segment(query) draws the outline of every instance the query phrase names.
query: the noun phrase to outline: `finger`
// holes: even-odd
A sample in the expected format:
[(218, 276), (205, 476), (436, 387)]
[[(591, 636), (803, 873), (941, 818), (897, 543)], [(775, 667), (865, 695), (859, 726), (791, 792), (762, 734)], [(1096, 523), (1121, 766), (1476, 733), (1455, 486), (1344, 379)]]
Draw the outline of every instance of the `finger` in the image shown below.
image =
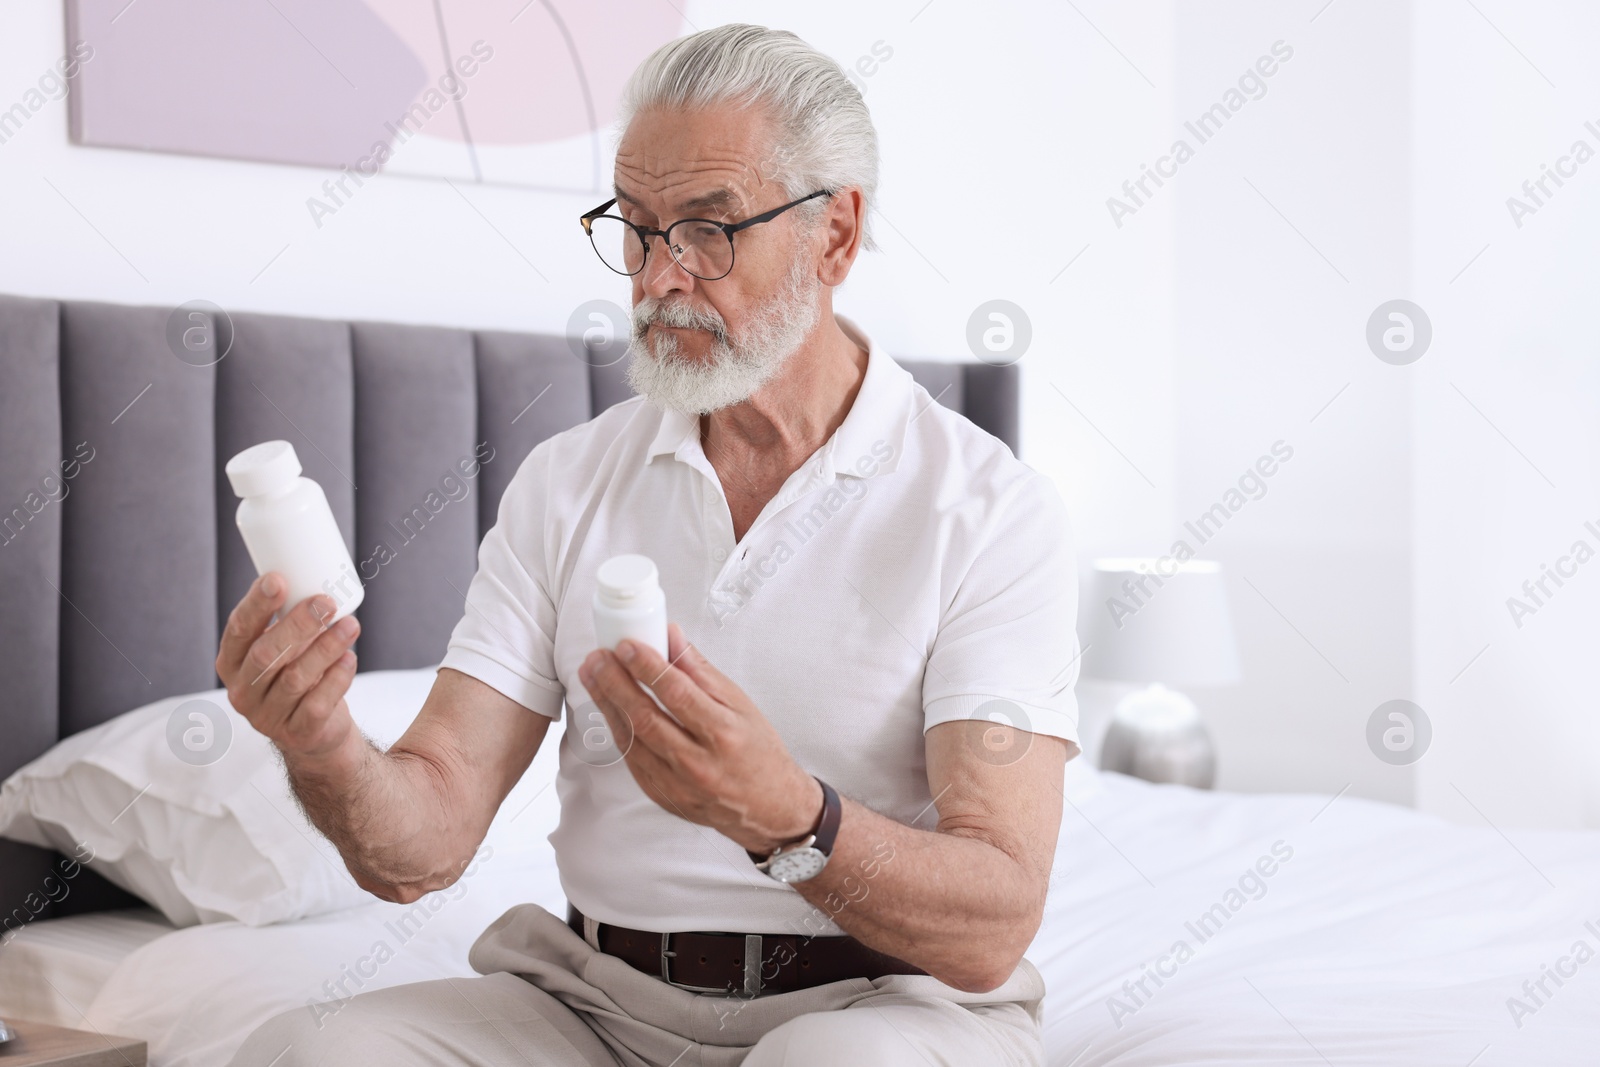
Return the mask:
[(290, 712), (284, 724), (283, 735), (290, 747), (298, 747), (313, 740), (324, 729), (348, 691), (357, 670), (357, 657), (353, 650), (343, 650), (327, 665), (316, 682), (297, 702)]
[(620, 740), (618, 744), (622, 761), (626, 762), (641, 788), (654, 800), (661, 787), (657, 784), (674, 778), (674, 773), (660, 754), (649, 746), (639, 743), (629, 715), (608, 699), (591, 695), (593, 706), (600, 712), (612, 737)]
[[(704, 741), (714, 730), (731, 722), (736, 714), (715, 700), (684, 672), (664, 659), (655, 649), (636, 641), (625, 640), (618, 645), (617, 659), (635, 680), (654, 693), (688, 731)], [(682, 642), (679, 663), (683, 660), (688, 643)], [(624, 658), (621, 653), (632, 650), (632, 658)]]
[(717, 702), (728, 707), (736, 707), (745, 696), (741, 688), (713, 665), (684, 635), (676, 623), (669, 623), (669, 650), (672, 654), (672, 665), (686, 675), (707, 695)]
[(348, 616), (313, 639), (308, 647), (295, 656), (285, 658), (266, 693), (266, 704), (289, 711), (320, 682), (325, 671), (353, 644), (359, 633), (360, 627), (354, 616)]
[[(636, 737), (623, 753), (623, 759), (640, 790), (662, 809), (687, 821), (711, 826), (709, 819), (693, 817), (689, 811), (704, 809), (707, 798), (717, 796), (720, 775), (691, 741), (681, 742), (689, 747), (672, 752), (665, 752)], [(596, 699), (595, 703), (615, 733), (631, 721), (624, 712), (608, 699)], [(671, 720), (657, 711), (655, 716), (664, 724), (662, 737), (666, 730), (674, 727)]]
[(674, 622), (668, 622), (668, 662), (677, 667), (682, 658), (692, 646), (678, 624)]
[(668, 658), (674, 665), (690, 645), (680, 626), (675, 622), (668, 622)]
[[(257, 579), (229, 615), (220, 644), (216, 665), (218, 676), (228, 681), (238, 673), (251, 646), (261, 635), (286, 594), (286, 582), (277, 572), (269, 572)], [(269, 594), (268, 585), (273, 587)]]
[[(675, 789), (680, 788), (685, 776), (682, 771), (649, 745), (636, 743), (636, 736), (621, 753), (630, 773), (644, 794), (661, 808), (687, 820), (688, 816), (683, 807), (675, 798)], [(630, 728), (627, 714), (610, 701), (590, 695), (605, 718), (614, 736)]]
[(658, 746), (690, 742), (690, 734), (664, 711), (624, 666), (613, 651), (601, 649), (592, 654), (580, 676), (587, 674), (586, 688), (603, 710), (625, 717), (636, 740), (650, 739)]
[[(583, 683), (603, 713), (609, 716), (625, 716), (632, 729), (635, 744), (647, 745), (669, 759), (693, 744), (689, 733), (659, 708), (611, 650), (597, 650), (586, 663), (589, 680)], [(620, 720), (612, 723), (614, 733), (624, 725)]]
[(277, 672), (293, 659), (296, 651), (302, 648), (325, 629), (324, 620), (331, 618), (337, 607), (332, 598), (324, 594), (316, 594), (296, 606), (269, 628), (250, 647), (244, 658), (240, 680), (244, 686), (255, 692), (265, 693), (270, 687)]

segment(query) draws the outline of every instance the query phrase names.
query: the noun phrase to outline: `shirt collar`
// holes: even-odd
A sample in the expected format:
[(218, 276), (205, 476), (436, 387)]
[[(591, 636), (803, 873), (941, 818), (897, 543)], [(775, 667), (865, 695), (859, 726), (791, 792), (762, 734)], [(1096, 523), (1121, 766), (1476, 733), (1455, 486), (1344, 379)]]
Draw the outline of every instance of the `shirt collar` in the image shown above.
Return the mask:
[[(847, 336), (867, 349), (868, 359), (861, 386), (843, 422), (818, 453), (825, 470), (853, 477), (870, 477), (894, 470), (902, 454), (915, 386), (911, 374), (870, 339), (851, 319), (836, 313), (835, 319)], [(662, 453), (685, 459), (685, 449), (699, 452), (699, 417), (651, 404), (660, 414), (658, 429), (643, 459), (646, 464)]]

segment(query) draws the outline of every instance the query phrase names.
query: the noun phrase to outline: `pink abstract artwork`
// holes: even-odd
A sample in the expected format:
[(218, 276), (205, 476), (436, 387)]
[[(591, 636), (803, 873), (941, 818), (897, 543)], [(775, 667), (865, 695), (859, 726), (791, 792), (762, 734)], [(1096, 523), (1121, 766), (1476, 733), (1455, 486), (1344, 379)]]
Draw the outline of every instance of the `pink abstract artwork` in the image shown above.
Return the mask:
[(602, 170), (602, 132), (612, 123), (626, 77), (647, 54), (683, 32), (677, 10), (661, 0), (76, 0), (67, 0), (69, 38), (93, 46), (93, 59), (83, 64), (70, 98), (72, 139), (78, 144), (423, 176), (599, 192), (610, 180)]

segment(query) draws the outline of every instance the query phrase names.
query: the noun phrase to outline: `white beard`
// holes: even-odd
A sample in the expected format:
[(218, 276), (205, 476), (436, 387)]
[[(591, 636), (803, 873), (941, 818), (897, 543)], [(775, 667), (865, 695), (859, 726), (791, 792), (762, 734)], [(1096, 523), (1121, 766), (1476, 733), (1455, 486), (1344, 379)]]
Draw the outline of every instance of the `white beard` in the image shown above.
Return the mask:
[[(632, 310), (632, 355), (626, 379), (634, 391), (661, 406), (697, 416), (743, 402), (774, 377), (804, 341), (818, 320), (817, 294), (821, 284), (809, 262), (797, 257), (781, 289), (756, 310), (739, 337), (730, 337), (725, 321), (715, 311), (695, 309), (684, 303), (663, 304), (658, 298), (644, 296)], [(705, 361), (685, 355), (676, 336), (657, 331), (647, 343), (646, 328), (651, 324), (702, 329), (712, 333), (713, 343)]]

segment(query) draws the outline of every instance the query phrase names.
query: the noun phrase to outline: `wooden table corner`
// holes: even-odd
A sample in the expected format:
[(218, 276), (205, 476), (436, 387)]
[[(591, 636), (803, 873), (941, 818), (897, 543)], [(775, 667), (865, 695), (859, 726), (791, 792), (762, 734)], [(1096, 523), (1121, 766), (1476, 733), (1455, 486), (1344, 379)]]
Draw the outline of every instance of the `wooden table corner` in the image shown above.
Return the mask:
[(6, 1022), (16, 1035), (10, 1042), (0, 1043), (0, 1067), (147, 1067), (147, 1043), (143, 1040), (59, 1027), (43, 1023), (8, 1018)]

